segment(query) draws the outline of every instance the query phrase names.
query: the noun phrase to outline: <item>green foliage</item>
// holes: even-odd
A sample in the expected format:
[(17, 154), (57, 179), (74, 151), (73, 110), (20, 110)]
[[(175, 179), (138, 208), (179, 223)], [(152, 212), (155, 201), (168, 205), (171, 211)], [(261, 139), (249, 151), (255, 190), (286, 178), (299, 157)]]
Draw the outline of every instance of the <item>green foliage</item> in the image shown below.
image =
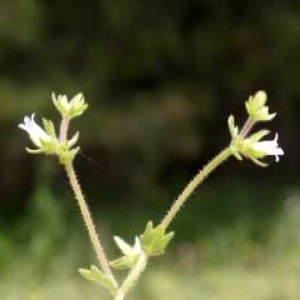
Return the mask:
[[(48, 272), (54, 271), (58, 274), (67, 271), (73, 272), (82, 264), (86, 262), (82, 259), (83, 255), (87, 258), (90, 254), (88, 245), (82, 243), (84, 230), (75, 215), (76, 211), (73, 199), (57, 197), (48, 185), (42, 183), (32, 195), (28, 204), (25, 215), (14, 226), (12, 231), (8, 232), (4, 231), (0, 233), (4, 236), (0, 240), (2, 244), (9, 243), (6, 247), (1, 247), (0, 253), (8, 258), (5, 260), (11, 264), (10, 268), (14, 268), (15, 256), (21, 260), (30, 261), (29, 265), (27, 269), (29, 276), (35, 276), (41, 280), (43, 280), (48, 277)], [(64, 264), (67, 264), (62, 270), (61, 266)], [(60, 256), (65, 256), (62, 261)]]
[[(171, 244), (169, 259), (150, 266), (147, 278), (142, 278), (141, 285), (129, 296), (134, 300), (143, 299), (147, 300), (171, 298), (175, 300), (187, 299), (198, 300), (200, 296), (208, 300), (218, 299), (222, 300), (241, 299), (251, 300), (275, 298), (279, 296), (283, 299), (298, 299), (300, 295), (299, 284), (299, 212), (299, 188), (284, 188), (286, 197), (275, 187), (243, 187), (243, 194), (240, 186), (236, 195), (237, 205), (241, 205), (243, 195), (258, 194), (260, 199), (265, 194), (265, 214), (262, 209), (249, 219), (249, 215), (235, 212), (237, 208), (230, 202), (232, 222), (224, 222), (226, 211), (223, 205), (231, 188), (227, 184), (222, 187), (211, 187), (211, 193), (205, 192), (207, 201), (191, 207), (182, 218), (178, 219), (180, 227), (184, 227), (185, 232), (178, 231), (177, 239)], [(68, 210), (60, 211), (66, 202), (72, 199), (58, 199), (52, 195), (48, 188), (40, 188), (31, 207), (34, 212), (18, 228), (19, 234), (26, 238), (26, 244), (16, 243), (12, 234), (2, 230), (0, 237), (0, 255), (1, 267), (8, 259), (9, 263), (5, 268), (1, 268), (1, 279), (0, 292), (3, 299), (16, 300), (45, 300), (67, 298), (78, 300), (87, 298), (93, 300), (101, 299), (108, 300), (108, 296), (99, 286), (83, 281), (74, 270), (84, 264), (88, 264), (86, 243), (82, 242), (85, 237), (84, 231), (79, 230), (75, 220), (68, 220), (73, 213)], [(285, 204), (281, 213), (272, 214), (272, 220), (266, 220), (270, 214), (270, 200), (277, 195), (284, 198)], [(214, 209), (207, 210), (206, 205), (215, 201), (219, 208), (212, 217)], [(111, 221), (119, 219), (119, 212), (111, 216)], [(264, 220), (264, 224), (255, 217), (259, 215)], [(214, 227), (208, 223), (210, 221), (219, 225)], [(140, 214), (144, 216), (148, 213), (142, 210)], [(218, 223), (217, 219), (222, 219), (224, 223)], [(56, 231), (56, 223), (61, 230)], [(111, 226), (111, 231), (116, 231), (115, 227)], [(197, 240), (192, 238), (198, 233)], [(255, 209), (248, 206), (248, 210)], [(260, 238), (256, 235), (258, 230)], [(189, 234), (185, 233), (195, 230)]]

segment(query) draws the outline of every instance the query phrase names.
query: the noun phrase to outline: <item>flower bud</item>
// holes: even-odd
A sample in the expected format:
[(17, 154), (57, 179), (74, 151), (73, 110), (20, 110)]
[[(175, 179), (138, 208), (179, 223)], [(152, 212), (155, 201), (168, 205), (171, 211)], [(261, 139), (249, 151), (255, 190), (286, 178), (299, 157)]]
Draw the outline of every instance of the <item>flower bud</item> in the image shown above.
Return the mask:
[(85, 101), (84, 97), (82, 93), (79, 93), (76, 95), (69, 101), (66, 95), (59, 95), (56, 97), (54, 93), (52, 93), (52, 97), (53, 103), (58, 111), (60, 112), (63, 117), (70, 118), (74, 118), (79, 116), (84, 113), (85, 110), (87, 109), (88, 105)]
[(256, 122), (261, 121), (269, 121), (273, 119), (276, 115), (276, 113), (269, 114), (269, 107), (265, 105), (267, 100), (267, 94), (263, 91), (258, 91), (254, 96), (250, 96), (248, 100), (245, 104), (248, 114), (251, 119)]

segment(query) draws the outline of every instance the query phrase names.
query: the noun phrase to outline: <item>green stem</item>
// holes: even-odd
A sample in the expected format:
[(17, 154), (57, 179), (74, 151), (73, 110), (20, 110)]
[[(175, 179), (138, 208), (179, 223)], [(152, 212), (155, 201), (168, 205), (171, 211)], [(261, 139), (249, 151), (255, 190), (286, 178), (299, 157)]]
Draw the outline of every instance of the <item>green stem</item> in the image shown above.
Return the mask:
[[(118, 284), (113, 274), (101, 243), (96, 230), (91, 214), (82, 191), (81, 186), (77, 178), (75, 170), (72, 162), (67, 162), (69, 163), (64, 164), (65, 170), (67, 174), (68, 178), (76, 199), (78, 203), (80, 210), (82, 216), (88, 232), (90, 240), (94, 249), (96, 256), (101, 267), (105, 274), (109, 277), (116, 287), (118, 287)], [(61, 121), (60, 127), (59, 138), (60, 143), (66, 142), (70, 122), (70, 118), (64, 116)]]
[(147, 262), (148, 256), (143, 253), (141, 253), (135, 265), (129, 272), (118, 291), (116, 296), (115, 296), (114, 300), (124, 300), (126, 295), (131, 288), (138, 280), (141, 274), (145, 269), (147, 264)]
[(107, 276), (109, 276), (116, 287), (118, 286), (110, 267), (103, 248), (99, 238), (90, 212), (88, 206), (86, 202), (81, 188), (74, 169), (72, 162), (65, 164), (65, 169), (71, 186), (73, 190), (74, 194), (79, 206), (80, 210), (82, 216), (88, 232), (89, 236), (91, 242), (95, 252), (100, 265)]
[(203, 169), (198, 172), (195, 177), (191, 180), (178, 197), (173, 203), (171, 207), (161, 222), (160, 225), (166, 228), (168, 227), (179, 211), (188, 198), (192, 193), (205, 179), (208, 175), (222, 163), (231, 156), (232, 153), (229, 147), (222, 151), (203, 167)]

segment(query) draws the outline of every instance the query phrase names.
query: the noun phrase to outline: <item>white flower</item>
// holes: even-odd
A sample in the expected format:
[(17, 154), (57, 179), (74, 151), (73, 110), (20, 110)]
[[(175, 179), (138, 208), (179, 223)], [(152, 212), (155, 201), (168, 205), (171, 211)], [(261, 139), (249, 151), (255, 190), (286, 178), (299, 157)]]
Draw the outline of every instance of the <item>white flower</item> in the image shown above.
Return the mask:
[(18, 125), (18, 127), (27, 132), (33, 144), (38, 148), (32, 149), (26, 147), (26, 151), (32, 154), (37, 154), (44, 153), (48, 155), (56, 155), (59, 157), (59, 161), (64, 164), (73, 160), (75, 156), (78, 152), (80, 148), (78, 147), (72, 148), (76, 143), (80, 133), (76, 133), (70, 140), (63, 141), (65, 142), (60, 142), (57, 137), (54, 125), (52, 121), (46, 119), (42, 119), (43, 127), (37, 124), (34, 119), (35, 115), (33, 114), (30, 116), (24, 116), (24, 122)]
[(262, 156), (269, 155), (274, 155), (277, 163), (279, 160), (279, 156), (284, 155), (284, 153), (283, 149), (278, 146), (278, 135), (277, 132), (273, 140), (265, 141), (261, 141), (257, 142), (252, 145), (252, 149), (256, 152), (261, 153)]
[(31, 117), (25, 116), (24, 119), (24, 123), (19, 124), (18, 127), (24, 130), (28, 133), (30, 138), (35, 145), (39, 148), (43, 147), (42, 143), (43, 141), (47, 142), (51, 142), (52, 138), (53, 139), (50, 135), (46, 133), (44, 129), (37, 124), (34, 119), (35, 115), (36, 114), (32, 114)]

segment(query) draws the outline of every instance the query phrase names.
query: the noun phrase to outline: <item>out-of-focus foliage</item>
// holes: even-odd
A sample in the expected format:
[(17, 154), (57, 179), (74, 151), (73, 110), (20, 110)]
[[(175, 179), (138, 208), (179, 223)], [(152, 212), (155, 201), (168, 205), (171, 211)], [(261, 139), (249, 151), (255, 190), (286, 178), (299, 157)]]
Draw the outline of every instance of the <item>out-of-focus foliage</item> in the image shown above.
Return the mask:
[(288, 157), (285, 165), (286, 175), (299, 163), (298, 146), (299, 108), (300, 86), (298, 82), (300, 66), (300, 7), (297, 1), (253, 1), (249, 2), (231, 1), (178, 1), (96, 0), (83, 1), (31, 0), (0, 0), (0, 132), (3, 142), (0, 147), (0, 158), (3, 171), (0, 177), (4, 198), (0, 199), (4, 206), (11, 206), (2, 199), (18, 197), (30, 188), (38, 176), (34, 170), (33, 159), (24, 161), (24, 141), (15, 126), (25, 113), (33, 111), (39, 114), (53, 116), (50, 98), (50, 92), (65, 93), (71, 96), (79, 91), (83, 91), (90, 106), (88, 111), (75, 126), (81, 130), (83, 150), (100, 164), (100, 168), (91, 168), (86, 160), (79, 166), (82, 173), (89, 183), (98, 186), (100, 181), (106, 191), (114, 190), (117, 198), (119, 191), (127, 191), (130, 199), (134, 193), (136, 198), (162, 198), (164, 191), (158, 191), (160, 185), (187, 179), (210, 154), (219, 148), (230, 139), (225, 126), (228, 113), (235, 113), (243, 121), (243, 101), (256, 89), (265, 89), (269, 92), (271, 109), (279, 113), (275, 126), (279, 128)]
[[(177, 236), (171, 243), (166, 257), (158, 258), (152, 260), (148, 271), (143, 274), (140, 284), (130, 295), (129, 299), (171, 299), (179, 300), (187, 298), (192, 300), (207, 299), (244, 299), (248, 300), (281, 298), (290, 300), (299, 299), (300, 295), (299, 277), (299, 255), (300, 247), (299, 228), (300, 222), (299, 189), (276, 187), (274, 192), (284, 194), (283, 209), (270, 220), (271, 229), (268, 235), (265, 228), (259, 232), (264, 235), (259, 239), (255, 236), (249, 215), (241, 215), (234, 225), (226, 224), (215, 228), (213, 218), (203, 226), (201, 220), (195, 224), (185, 222), (187, 226), (195, 227), (192, 240), (187, 234), (182, 235), (183, 227), (181, 223), (177, 231), (181, 236)], [(76, 300), (89, 299), (110, 299), (106, 292), (98, 286), (82, 279), (75, 270), (86, 265), (93, 261), (92, 254), (83, 226), (76, 217), (72, 199), (65, 199), (54, 194), (47, 188), (43, 186), (30, 198), (30, 205), (26, 216), (23, 221), (5, 236), (0, 234), (0, 271), (1, 275), (0, 294), (4, 300), (29, 300), (72, 299)], [(107, 212), (102, 212), (98, 224), (105, 241), (109, 241), (106, 235), (119, 234), (122, 229), (131, 239), (138, 230), (140, 220), (134, 218), (134, 212), (130, 211), (127, 215), (126, 227), (117, 210), (111, 210), (109, 218), (112, 225), (108, 228), (106, 224)], [(263, 191), (261, 187), (251, 192), (244, 187), (244, 192), (251, 196), (265, 192), (265, 201), (272, 201), (274, 191)], [(206, 193), (207, 201), (215, 201), (220, 196), (225, 203), (224, 192), (216, 194), (211, 190)], [(240, 194), (235, 194), (228, 200), (231, 205), (240, 201)], [(212, 211), (199, 209), (199, 216), (212, 215)], [(140, 211), (140, 217), (147, 219), (147, 211)], [(257, 216), (256, 221), (263, 227), (267, 226)], [(223, 216), (228, 215), (221, 206)], [(184, 215), (194, 219), (187, 211)]]

